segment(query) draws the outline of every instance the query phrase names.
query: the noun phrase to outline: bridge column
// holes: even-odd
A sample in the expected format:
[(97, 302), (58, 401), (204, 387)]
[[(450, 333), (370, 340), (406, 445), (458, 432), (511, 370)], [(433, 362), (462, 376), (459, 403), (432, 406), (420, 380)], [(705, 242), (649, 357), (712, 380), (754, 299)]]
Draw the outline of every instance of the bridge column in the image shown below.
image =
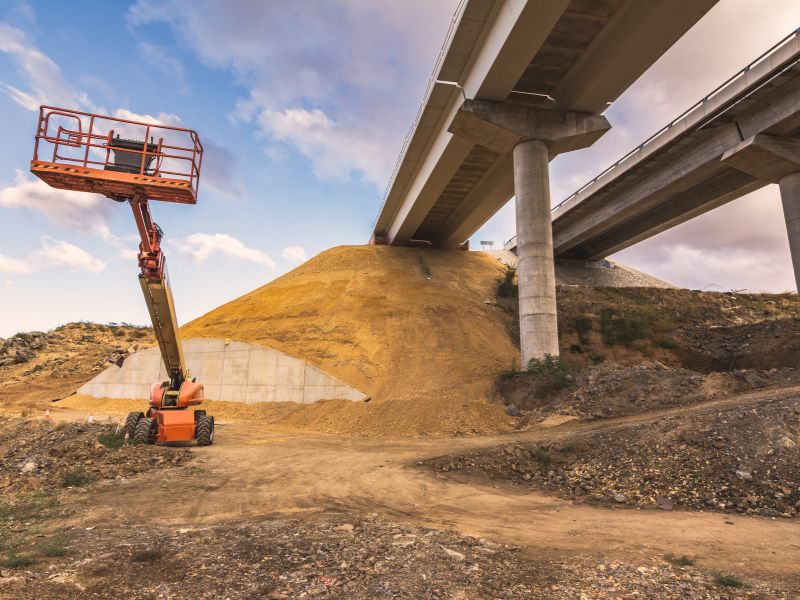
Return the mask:
[(559, 356), (554, 264), (549, 183), (548, 145), (540, 140), (527, 140), (519, 143), (513, 149), (514, 181), (515, 190), (520, 334), (522, 368), (526, 367), (531, 359), (542, 358), (546, 355)]
[(779, 185), (793, 266), (796, 284), (796, 288), (800, 293), (800, 173), (794, 173), (780, 178)]
[(557, 154), (590, 146), (611, 127), (605, 117), (592, 114), (544, 108), (512, 102), (465, 100), (447, 131), (503, 155), (512, 153), (513, 161), (516, 212), (521, 360), (521, 367), (525, 368), (531, 359), (559, 355), (548, 161)]
[(800, 140), (766, 134), (758, 134), (743, 141), (737, 146), (727, 151), (722, 157), (722, 161), (735, 168), (756, 178), (767, 182), (778, 183), (780, 190), (797, 290), (800, 291)]

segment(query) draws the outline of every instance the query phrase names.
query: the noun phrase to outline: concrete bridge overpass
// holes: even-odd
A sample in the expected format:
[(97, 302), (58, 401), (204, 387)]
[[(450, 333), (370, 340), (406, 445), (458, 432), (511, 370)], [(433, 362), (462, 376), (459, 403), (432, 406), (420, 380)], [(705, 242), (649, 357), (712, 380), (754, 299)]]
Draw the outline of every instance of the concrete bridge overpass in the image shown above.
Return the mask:
[(611, 127), (601, 113), (611, 103), (717, 2), (708, 0), (465, 0), (460, 6), (428, 86), (425, 99), (403, 149), (374, 228), (372, 242), (400, 245), (422, 242), (438, 248), (457, 248), (512, 197), (516, 196), (522, 365), (532, 358), (558, 354), (548, 163), (557, 154), (589, 146)]
[[(800, 29), (785, 38), (558, 205), (553, 210), (553, 249), (556, 257), (593, 259), (607, 256), (773, 182), (780, 183), (797, 282), (800, 287), (800, 224), (798, 213), (800, 200), (791, 200), (798, 191), (793, 176), (800, 171)], [(516, 249), (516, 237), (506, 243), (506, 249)]]
[(550, 145), (549, 157), (594, 142), (609, 126), (602, 117), (589, 118), (600, 113), (628, 87), (715, 4), (716, 0), (464, 0), (459, 7), (430, 81), (424, 101), (403, 148), (374, 228), (375, 241), (401, 246), (420, 239), (438, 247), (457, 248), (514, 195), (513, 169), (508, 136), (491, 145), (483, 132), (475, 132), (463, 109), (470, 100), (497, 102), (510, 106), (580, 113), (587, 128), (580, 140)]

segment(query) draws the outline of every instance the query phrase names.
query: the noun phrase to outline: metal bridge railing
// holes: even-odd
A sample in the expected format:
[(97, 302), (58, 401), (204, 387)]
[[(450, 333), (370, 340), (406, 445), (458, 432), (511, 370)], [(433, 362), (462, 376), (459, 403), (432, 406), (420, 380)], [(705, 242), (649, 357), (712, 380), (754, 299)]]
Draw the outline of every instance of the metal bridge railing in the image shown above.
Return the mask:
[[(744, 76), (753, 68), (796, 37), (800, 35), (800, 27), (775, 44), (747, 65), (667, 124), (619, 159), (573, 193), (553, 207), (550, 211), (555, 211), (569, 201), (576, 197), (583, 191), (595, 183), (602, 177), (615, 169), (623, 162), (634, 154), (641, 151), (654, 140), (677, 124), (698, 108), (707, 103), (725, 88)], [(511, 242), (514, 238), (505, 243)]]

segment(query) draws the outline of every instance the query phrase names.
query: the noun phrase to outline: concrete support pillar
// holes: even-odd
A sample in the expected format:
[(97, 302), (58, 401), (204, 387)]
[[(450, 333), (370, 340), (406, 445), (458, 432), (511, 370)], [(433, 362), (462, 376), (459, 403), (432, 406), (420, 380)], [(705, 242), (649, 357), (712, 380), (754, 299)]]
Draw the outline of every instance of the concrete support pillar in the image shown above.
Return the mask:
[(516, 209), (516, 216), (521, 354), (521, 368), (525, 368), (531, 359), (543, 357), (548, 354), (555, 356), (559, 355), (554, 264), (549, 183), (548, 147), (545, 142), (537, 140), (528, 140), (518, 143), (513, 149), (513, 159)]
[(611, 127), (605, 117), (592, 114), (539, 108), (512, 102), (498, 102), (467, 99), (451, 121), (448, 131), (503, 156), (512, 151), (516, 207), (517, 244), (520, 320), (521, 368), (525, 368), (531, 359), (559, 355), (556, 307), (554, 262), (549, 184), (549, 159), (557, 154), (588, 147)]
[(800, 293), (800, 173), (789, 174), (780, 179), (779, 184), (789, 243), (796, 284), (796, 288)]

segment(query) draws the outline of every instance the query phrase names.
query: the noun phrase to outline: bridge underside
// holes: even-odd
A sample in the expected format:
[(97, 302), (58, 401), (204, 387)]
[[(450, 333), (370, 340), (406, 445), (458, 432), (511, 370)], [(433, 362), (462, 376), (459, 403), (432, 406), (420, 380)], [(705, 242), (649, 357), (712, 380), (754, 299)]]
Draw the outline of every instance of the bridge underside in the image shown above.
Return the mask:
[[(500, 153), (479, 142), (447, 136), (448, 127), (463, 97), (558, 110), (599, 114), (717, 1), (711, 0), (688, 2), (641, 2), (637, 0), (549, 0), (545, 2), (519, 2), (520, 8), (503, 1), (469, 1), (437, 72), (436, 78), (399, 164), (374, 230), (375, 242), (400, 245), (424, 242), (438, 248), (458, 248), (514, 195), (511, 153)], [(485, 59), (491, 63), (479, 83), (471, 83), (471, 77)], [(507, 16), (516, 10), (513, 23)], [(459, 82), (457, 88), (443, 82)], [(502, 35), (494, 36), (505, 25)]]
[[(572, 0), (518, 80), (509, 97), (513, 101), (538, 106), (547, 105), (543, 98), (552, 94), (606, 26), (623, 4), (625, 0)], [(513, 196), (512, 166), (509, 160), (499, 164), (503, 156), (475, 143), (461, 165), (452, 176), (412, 236), (413, 240), (425, 240), (438, 247), (454, 247), (466, 240), (473, 231), (466, 233), (462, 230), (463, 218), (459, 218), (458, 209), (463, 206), (480, 181), (495, 167), (506, 171), (506, 187), (497, 196), (495, 201), (482, 208), (485, 221)]]

